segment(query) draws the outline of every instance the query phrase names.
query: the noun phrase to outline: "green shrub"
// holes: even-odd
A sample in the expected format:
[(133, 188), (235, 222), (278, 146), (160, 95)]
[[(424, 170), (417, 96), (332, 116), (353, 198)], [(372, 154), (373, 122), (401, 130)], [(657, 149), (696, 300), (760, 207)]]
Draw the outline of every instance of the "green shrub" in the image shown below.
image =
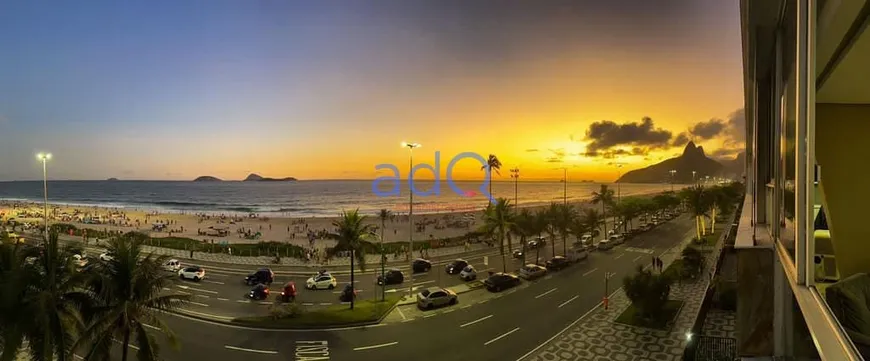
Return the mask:
[(638, 266), (636, 273), (632, 276), (628, 276), (623, 279), (623, 285), (626, 294), (636, 309), (639, 317), (643, 319), (656, 320), (662, 316), (664, 307), (667, 303), (669, 296), (672, 279), (662, 274), (656, 274), (648, 270), (644, 270), (642, 266)]
[(295, 302), (286, 303), (279, 301), (281, 300), (276, 299), (270, 307), (269, 312), (271, 318), (275, 320), (289, 318), (293, 318), (298, 317), (303, 314), (304, 310), (299, 304)]
[(687, 278), (696, 278), (701, 272), (704, 261), (704, 255), (697, 248), (691, 247), (686, 247), (681, 254), (682, 266), (684, 279)]

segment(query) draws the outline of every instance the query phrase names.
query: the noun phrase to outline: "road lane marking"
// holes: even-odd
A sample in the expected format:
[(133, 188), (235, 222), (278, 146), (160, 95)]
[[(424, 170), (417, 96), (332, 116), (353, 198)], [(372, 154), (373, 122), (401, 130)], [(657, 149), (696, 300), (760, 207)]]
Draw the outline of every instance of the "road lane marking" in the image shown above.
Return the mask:
[(243, 348), (233, 346), (225, 345), (224, 347), (227, 349), (257, 353), (264, 354), (275, 354), (279, 353), (277, 351), (265, 350), (258, 350)]
[(248, 303), (251, 301), (245, 300), (236, 300), (236, 302), (241, 303)]
[(579, 297), (579, 295), (575, 295), (575, 296), (559, 305), (558, 308), (560, 308), (566, 305)]
[(217, 300), (224, 301), (229, 301), (229, 299), (223, 298), (217, 298)]
[(637, 256), (637, 257), (633, 259), (633, 262), (637, 262), (642, 256)]
[(507, 336), (519, 330), (521, 328), (517, 327), (512, 330), (497, 337), (483, 344), (486, 346), (494, 342), (498, 341), (498, 340)]
[(408, 320), (405, 315), (402, 311), (400, 307), (396, 307), (396, 309), (399, 313), (403, 320), (406, 321)]
[(405, 322), (409, 322), (415, 320), (413, 319), (406, 319), (402, 321), (400, 321), (404, 323)]
[(598, 270), (598, 268), (595, 268), (583, 274), (584, 277), (587, 276), (592, 273)]
[(206, 280), (202, 280), (202, 282), (208, 283), (221, 285), (225, 285), (225, 283), (223, 282), (214, 281)]
[(613, 259), (618, 259), (624, 256), (624, 253), (622, 253), (620, 254)]
[(319, 305), (326, 305), (324, 306), (332, 305), (332, 303), (319, 303)]
[(470, 303), (469, 305), (465, 305), (461, 307), (460, 308), (460, 309), (464, 309), (468, 308), (472, 306)]
[(184, 285), (175, 285), (178, 287), (185, 290), (190, 290), (208, 293), (213, 294), (218, 294), (218, 292), (214, 291), (196, 288)]
[(156, 330), (160, 330), (161, 329), (155, 326), (143, 323), (139, 323), (146, 327), (152, 329)]
[(199, 306), (204, 307), (209, 307), (209, 305), (202, 303), (190, 301), (188, 301), (188, 303)]
[(359, 351), (373, 349), (391, 346), (398, 344), (398, 342), (391, 342), (387, 343), (376, 345), (369, 346), (359, 347), (352, 349), (355, 351)]
[(494, 316), (490, 314), (490, 315), (482, 317), (482, 318), (472, 321), (466, 323), (459, 326), (461, 328), (472, 325), (490, 318)]
[(456, 308), (451, 308), (447, 310), (441, 313), (445, 313), (444, 314), (456, 311)]
[(536, 296), (535, 295), (535, 299), (538, 299), (557, 290), (557, 288), (554, 288), (550, 290)]
[[(140, 349), (136, 346), (132, 344), (129, 344), (128, 347), (134, 349), (134, 350), (138, 350)], [(123, 344), (123, 342), (119, 340), (115, 339), (113, 339), (113, 341), (119, 344)]]
[(206, 298), (210, 298), (210, 296), (206, 295), (201, 295), (198, 294), (194, 296)]
[(302, 303), (302, 305), (307, 306), (312, 306), (315, 304), (313, 303)]
[(422, 317), (425, 318), (433, 317), (437, 315), (437, 313), (429, 313), (431, 314), (427, 314)]

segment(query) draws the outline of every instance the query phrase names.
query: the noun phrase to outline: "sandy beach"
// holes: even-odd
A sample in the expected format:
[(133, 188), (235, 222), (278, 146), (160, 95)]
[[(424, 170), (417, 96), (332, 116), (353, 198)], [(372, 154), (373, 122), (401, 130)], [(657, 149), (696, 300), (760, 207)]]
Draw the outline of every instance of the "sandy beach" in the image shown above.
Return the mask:
[[(192, 238), (208, 243), (225, 243), (232, 244), (271, 241), (294, 244), (309, 248), (332, 247), (334, 241), (320, 239), (319, 235), (334, 230), (333, 223), (338, 217), (314, 217), (300, 218), (278, 217), (263, 217), (256, 214), (241, 215), (237, 214), (214, 215), (210, 214), (163, 213), (125, 208), (86, 207), (49, 204), (49, 224), (62, 223), (71, 224), (79, 228), (123, 232), (136, 231), (149, 234), (153, 237), (166, 237), (171, 236)], [(449, 213), (414, 215), (414, 241), (438, 240), (463, 235), (481, 226), (482, 211), (466, 211)], [(0, 201), (0, 219), (14, 218), (19, 222), (35, 226), (42, 223), (43, 205), (39, 203)], [(386, 221), (384, 234), (385, 242), (407, 241), (410, 230), (407, 213), (394, 215), (393, 219)], [(571, 203), (577, 208), (594, 207), (588, 201)], [(379, 228), (381, 222), (377, 217), (367, 216), (368, 222)], [(529, 206), (533, 210), (545, 206)]]

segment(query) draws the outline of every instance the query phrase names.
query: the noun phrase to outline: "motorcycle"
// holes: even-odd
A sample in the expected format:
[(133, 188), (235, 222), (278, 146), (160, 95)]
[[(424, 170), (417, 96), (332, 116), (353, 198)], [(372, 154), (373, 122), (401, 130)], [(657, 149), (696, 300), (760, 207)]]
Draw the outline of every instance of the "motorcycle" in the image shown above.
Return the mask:
[(340, 295), (339, 298), (341, 302), (349, 302), (357, 297), (358, 292), (354, 289), (352, 285), (348, 284), (349, 285), (346, 285), (344, 289)]
[(297, 294), (295, 284), (294, 282), (289, 282), (285, 284), (280, 296), (280, 300), (285, 303), (294, 302)]

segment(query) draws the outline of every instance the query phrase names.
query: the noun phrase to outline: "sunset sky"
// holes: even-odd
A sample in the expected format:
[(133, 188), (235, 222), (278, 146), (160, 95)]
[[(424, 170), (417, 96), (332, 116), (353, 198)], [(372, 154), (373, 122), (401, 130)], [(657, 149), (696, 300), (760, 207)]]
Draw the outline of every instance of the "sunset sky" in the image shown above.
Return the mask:
[[(432, 162), (435, 151), (440, 151), (442, 173), (453, 156), (464, 151), (498, 155), (505, 169), (519, 165), (524, 179), (559, 179), (559, 167), (569, 167), (572, 179), (615, 180), (615, 162), (625, 164), (623, 170), (639, 168), (678, 154), (690, 138), (714, 156), (733, 156), (742, 146), (742, 80), (738, 2), (717, 0), (473, 1), (221, 1), (217, 0), (115, 1), (0, 2), (0, 180), (41, 179), (41, 167), (34, 155), (43, 149), (54, 153), (49, 165), (49, 179), (148, 179), (189, 180), (201, 175), (240, 180), (251, 172), (274, 177), (294, 176), (301, 179), (376, 178), (375, 164), (394, 163), (406, 173), (409, 152), (399, 146), (402, 140), (423, 143), (415, 153), (415, 162)], [(480, 177), (479, 165), (463, 160), (458, 178)]]

